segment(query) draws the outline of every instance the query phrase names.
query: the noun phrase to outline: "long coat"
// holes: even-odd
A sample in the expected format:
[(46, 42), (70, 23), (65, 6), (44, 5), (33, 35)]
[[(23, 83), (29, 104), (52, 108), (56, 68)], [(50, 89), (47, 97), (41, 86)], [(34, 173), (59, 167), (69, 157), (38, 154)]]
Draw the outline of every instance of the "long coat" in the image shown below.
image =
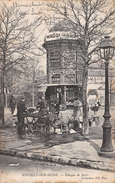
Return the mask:
[(27, 108), (26, 109), (25, 102), (23, 101), (19, 101), (17, 105), (17, 116), (19, 117), (23, 117), (23, 114)]

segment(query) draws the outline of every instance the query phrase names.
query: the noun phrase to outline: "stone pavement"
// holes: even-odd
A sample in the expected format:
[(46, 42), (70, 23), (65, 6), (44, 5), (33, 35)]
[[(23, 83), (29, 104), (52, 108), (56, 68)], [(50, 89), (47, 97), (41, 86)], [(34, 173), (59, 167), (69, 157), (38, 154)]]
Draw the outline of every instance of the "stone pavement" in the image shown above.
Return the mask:
[[(102, 138), (90, 138), (90, 133), (89, 136), (85, 137), (76, 132), (77, 133), (67, 134), (46, 134), (48, 135), (42, 134), (25, 134), (22, 139), (18, 139), (17, 131), (16, 127), (13, 127), (13, 122), (9, 124), (11, 125), (5, 126), (7, 127), (0, 128), (0, 141), (1, 139), (0, 148), (0, 153), (3, 154), (15, 156), (25, 158), (29, 158), (41, 161), (48, 161), (56, 163), (70, 165), (83, 167), (102, 170), (113, 171), (115, 170), (115, 162), (113, 158), (104, 158), (99, 156), (98, 153), (100, 149), (102, 142)], [(8, 122), (13, 120), (11, 116), (10, 115), (9, 118)]]

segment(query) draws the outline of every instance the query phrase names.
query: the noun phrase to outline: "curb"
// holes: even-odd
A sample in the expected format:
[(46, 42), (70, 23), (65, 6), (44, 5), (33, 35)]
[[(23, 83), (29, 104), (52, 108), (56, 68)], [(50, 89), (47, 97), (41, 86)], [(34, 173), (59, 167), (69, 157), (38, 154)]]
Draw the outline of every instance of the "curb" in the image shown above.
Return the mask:
[(32, 153), (24, 151), (17, 151), (14, 149), (9, 149), (11, 150), (5, 149), (1, 149), (0, 152), (0, 154), (8, 155), (17, 157), (24, 158), (32, 159), (42, 161), (54, 163), (58, 164), (67, 165), (75, 166), (83, 168), (94, 169), (109, 171), (115, 172), (115, 163), (106, 162), (100, 161), (87, 160), (79, 159), (62, 158), (58, 156), (53, 156), (47, 155), (49, 156), (44, 156), (40, 154), (36, 153)]

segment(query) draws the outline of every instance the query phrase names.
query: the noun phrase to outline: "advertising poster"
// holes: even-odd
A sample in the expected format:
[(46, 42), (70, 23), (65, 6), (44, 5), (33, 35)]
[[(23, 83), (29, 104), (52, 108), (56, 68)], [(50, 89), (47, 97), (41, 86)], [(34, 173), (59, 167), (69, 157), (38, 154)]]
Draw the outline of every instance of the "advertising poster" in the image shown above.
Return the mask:
[(115, 183), (115, 83), (115, 0), (21, 0), (0, 0), (0, 183), (98, 183)]

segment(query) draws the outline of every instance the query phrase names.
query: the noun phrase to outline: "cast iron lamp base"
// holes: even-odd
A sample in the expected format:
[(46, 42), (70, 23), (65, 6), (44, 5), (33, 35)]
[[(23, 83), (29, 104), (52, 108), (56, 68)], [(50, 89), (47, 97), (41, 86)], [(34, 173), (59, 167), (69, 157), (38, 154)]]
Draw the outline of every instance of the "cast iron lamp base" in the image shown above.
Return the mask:
[(99, 153), (98, 152), (99, 156), (111, 158), (115, 157), (115, 152), (113, 148), (111, 135), (111, 131), (112, 125), (110, 124), (106, 124), (108, 123), (105, 124), (101, 127), (103, 127), (103, 141), (102, 146)]
[(99, 156), (107, 158), (115, 158), (115, 151), (111, 152), (100, 151), (98, 154)]

